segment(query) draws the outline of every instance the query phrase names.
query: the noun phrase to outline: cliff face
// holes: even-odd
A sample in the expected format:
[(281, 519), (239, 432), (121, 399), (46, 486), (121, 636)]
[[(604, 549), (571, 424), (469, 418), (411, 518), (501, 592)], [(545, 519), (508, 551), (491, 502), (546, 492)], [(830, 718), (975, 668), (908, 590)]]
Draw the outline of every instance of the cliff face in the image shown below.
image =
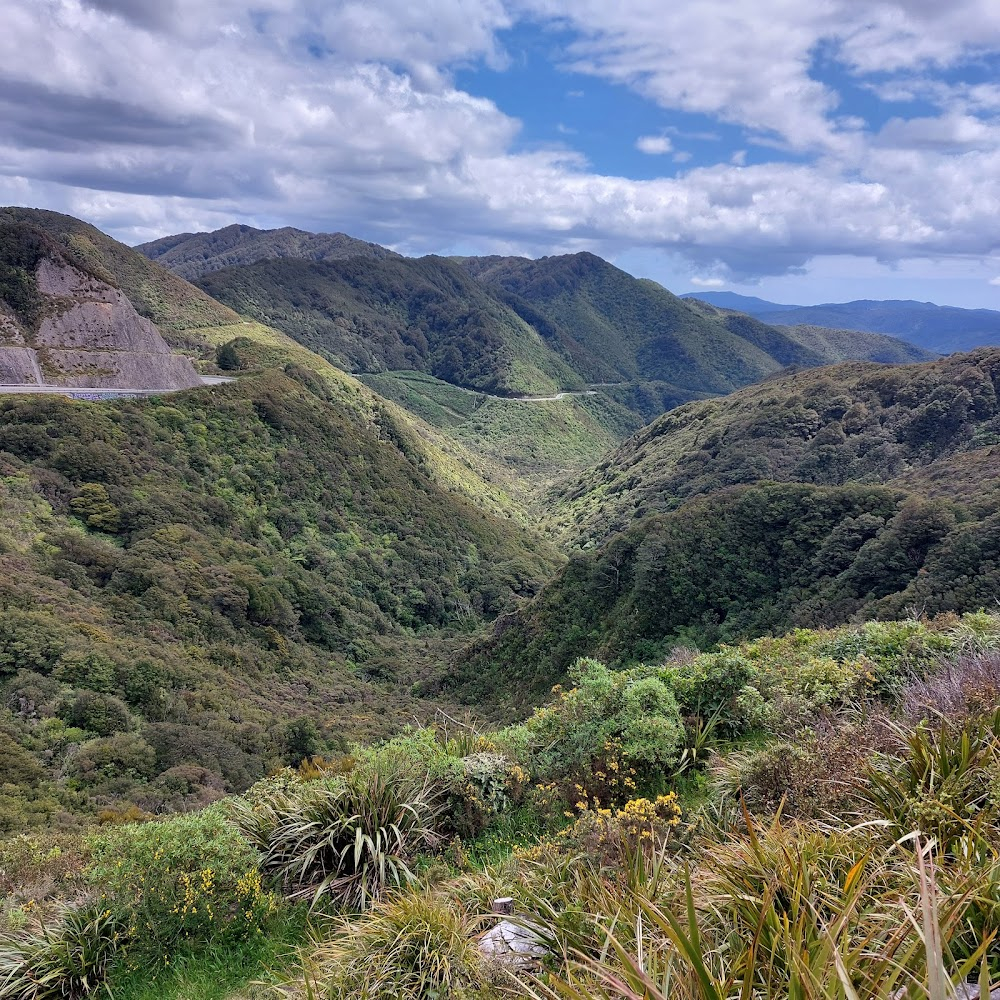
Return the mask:
[(13, 226), (4, 233), (0, 266), (6, 279), (0, 290), (0, 384), (23, 384), (126, 389), (168, 390), (194, 387), (202, 383), (189, 358), (173, 354), (153, 323), (138, 314), (129, 299), (118, 289), (65, 259), (61, 250), (35, 231), (20, 233)]

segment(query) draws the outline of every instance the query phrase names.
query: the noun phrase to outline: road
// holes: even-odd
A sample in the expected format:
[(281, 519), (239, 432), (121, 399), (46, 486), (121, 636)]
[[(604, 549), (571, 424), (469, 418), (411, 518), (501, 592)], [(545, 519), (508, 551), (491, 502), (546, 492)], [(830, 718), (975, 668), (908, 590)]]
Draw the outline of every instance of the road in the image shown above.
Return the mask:
[[(447, 383), (451, 388), (475, 395), (505, 402), (529, 402), (536, 403), (558, 401), (569, 397), (582, 396), (596, 396), (598, 388), (625, 385), (629, 383), (617, 382), (602, 382), (600, 383), (591, 383), (587, 389), (581, 390), (563, 390), (551, 395), (541, 396), (516, 395), (510, 396), (499, 396), (484, 391)], [(371, 373), (345, 371), (345, 374), (358, 379), (362, 379)], [(398, 372), (386, 372), (385, 375), (398, 375)]]
[(561, 391), (551, 396), (516, 396), (508, 397), (490, 396), (490, 398), (509, 401), (530, 402), (544, 402), (561, 400), (568, 397), (581, 396), (592, 396), (597, 395), (596, 389), (588, 389), (571, 391), (573, 390)]
[[(125, 389), (109, 387), (70, 387), (33, 384), (12, 384), (0, 385), (0, 394), (54, 394), (82, 400), (99, 401), (120, 398), (132, 398), (161, 395), (184, 390), (176, 389)], [(214, 376), (202, 376), (202, 385), (212, 386), (234, 382), (233, 378)]]

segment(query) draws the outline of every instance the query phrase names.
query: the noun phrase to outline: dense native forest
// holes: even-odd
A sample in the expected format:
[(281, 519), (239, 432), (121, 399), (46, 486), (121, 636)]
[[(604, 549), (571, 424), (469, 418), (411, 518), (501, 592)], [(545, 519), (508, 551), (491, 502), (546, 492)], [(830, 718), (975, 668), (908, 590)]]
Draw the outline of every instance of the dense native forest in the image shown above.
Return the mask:
[[(204, 372), (234, 381), (146, 398), (84, 403), (53, 395), (0, 397), (0, 997), (208, 998), (773, 997), (949, 997), (947, 982), (997, 980), (1000, 706), (997, 509), (1000, 357), (995, 349), (935, 360), (897, 341), (776, 328), (675, 297), (593, 258), (410, 260), (343, 240), (227, 231), (161, 240), (156, 252), (178, 268), (202, 261), (201, 289), (83, 223), (52, 213), (0, 209), (0, 292), (22, 329), (52, 305), (32, 280), (39, 260), (53, 255), (116, 287)], [(491, 952), (499, 897), (511, 897), (517, 954)]]

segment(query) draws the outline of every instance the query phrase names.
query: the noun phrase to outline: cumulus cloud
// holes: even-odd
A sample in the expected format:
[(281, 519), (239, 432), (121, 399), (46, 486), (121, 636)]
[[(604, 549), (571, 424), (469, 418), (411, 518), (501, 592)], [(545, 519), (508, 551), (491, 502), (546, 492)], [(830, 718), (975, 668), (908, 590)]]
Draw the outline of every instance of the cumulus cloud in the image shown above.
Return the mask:
[(638, 150), (649, 155), (660, 155), (668, 153), (673, 149), (673, 144), (669, 137), (662, 135), (646, 135), (638, 138), (635, 145)]
[[(875, 6), (856, 0), (761, 0), (757, 3), (561, 0), (263, 0), (251, 10), (235, 0), (7, 0), (0, 55), (0, 199), (77, 213), (135, 242), (171, 232), (216, 228), (238, 219), (260, 224), (345, 229), (409, 251), (443, 250), (459, 244), (489, 251), (556, 252), (584, 247), (609, 254), (627, 247), (656, 247), (685, 255), (702, 274), (751, 277), (795, 271), (816, 255), (854, 254), (892, 260), (914, 255), (991, 254), (997, 245), (993, 223), (1000, 205), (999, 89), (991, 84), (961, 83), (932, 71), (1000, 48), (1000, 9), (986, 0), (958, 0), (947, 8), (929, 0), (888, 0)], [(683, 174), (646, 180), (600, 174), (570, 148), (518, 151), (519, 122), (494, 103), (455, 86), (456, 66), (507, 66), (501, 32), (524, 21), (564, 29), (559, 65), (631, 88), (665, 110), (697, 113), (741, 130), (741, 145), (777, 149), (773, 162), (751, 165), (720, 141), (718, 164), (691, 168), (690, 154), (673, 144), (720, 139), (711, 129), (667, 127), (637, 139), (638, 150), (685, 166)], [(820, 50), (888, 101), (918, 96), (934, 109), (915, 118), (893, 117), (875, 133), (840, 106), (840, 94), (815, 71)], [(895, 79), (864, 80), (872, 68), (893, 69)]]

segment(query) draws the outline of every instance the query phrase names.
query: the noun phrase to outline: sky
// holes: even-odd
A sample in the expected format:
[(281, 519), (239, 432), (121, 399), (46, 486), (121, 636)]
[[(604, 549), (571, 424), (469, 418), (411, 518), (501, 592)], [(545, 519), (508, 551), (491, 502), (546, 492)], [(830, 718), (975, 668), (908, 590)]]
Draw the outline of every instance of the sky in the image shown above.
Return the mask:
[(48, 208), (79, 216), (131, 245), (172, 233), (212, 230), (233, 223), (349, 233), (409, 253), (545, 255), (589, 250), (677, 292), (723, 288), (791, 304), (894, 297), (1000, 310), (1000, 4), (995, 0), (562, 0), (258, 0), (0, 0), (0, 203)]

